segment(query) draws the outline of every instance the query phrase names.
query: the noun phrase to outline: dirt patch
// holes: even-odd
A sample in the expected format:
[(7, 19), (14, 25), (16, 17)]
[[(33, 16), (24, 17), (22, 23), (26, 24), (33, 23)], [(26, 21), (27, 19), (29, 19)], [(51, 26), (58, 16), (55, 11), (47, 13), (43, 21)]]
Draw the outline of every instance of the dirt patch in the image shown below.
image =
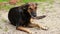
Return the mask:
[[(48, 2), (43, 3), (39, 3), (39, 6), (37, 7), (39, 7), (37, 11), (39, 11), (37, 13), (38, 17), (40, 15), (46, 15), (46, 18), (38, 20), (34, 20), (33, 22), (38, 23), (40, 23), (45, 26), (49, 27), (49, 29), (47, 31), (43, 30), (39, 29), (41, 30), (38, 30), (34, 28), (27, 28), (30, 29), (33, 33), (34, 34), (60, 34), (60, 4), (59, 0), (57, 0), (59, 1), (55, 0), (53, 4), (49, 4)], [(16, 30), (15, 26), (11, 25), (8, 20), (8, 11), (4, 10), (1, 10), (0, 13), (0, 34), (27, 34), (27, 33), (20, 31)], [(42, 5), (41, 6), (41, 4), (42, 4)], [(43, 9), (43, 7), (44, 7), (44, 8)]]

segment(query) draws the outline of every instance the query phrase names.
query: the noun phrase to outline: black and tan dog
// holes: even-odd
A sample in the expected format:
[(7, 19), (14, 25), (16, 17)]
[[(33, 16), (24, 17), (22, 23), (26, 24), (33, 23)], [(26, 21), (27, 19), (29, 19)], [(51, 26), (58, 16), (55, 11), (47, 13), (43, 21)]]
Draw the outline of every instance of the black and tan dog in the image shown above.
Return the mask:
[(31, 24), (31, 20), (30, 22), (31, 18), (34, 19), (41, 19), (45, 17), (45, 15), (38, 17), (36, 16), (37, 4), (38, 3), (28, 3), (21, 6), (12, 8), (11, 8), (8, 14), (8, 18), (11, 23), (12, 24), (16, 26), (16, 29), (27, 32), (27, 33), (31, 33), (32, 32), (25, 27), (38, 27), (43, 29), (47, 29), (45, 28), (41, 25), (32, 23)]

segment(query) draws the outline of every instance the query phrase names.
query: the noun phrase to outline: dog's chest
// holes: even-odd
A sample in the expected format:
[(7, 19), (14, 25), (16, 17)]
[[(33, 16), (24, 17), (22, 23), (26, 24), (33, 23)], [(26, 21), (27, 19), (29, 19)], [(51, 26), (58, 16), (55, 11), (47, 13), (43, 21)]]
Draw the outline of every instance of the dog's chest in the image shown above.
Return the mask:
[(23, 13), (24, 15), (23, 16), (24, 20), (30, 20), (31, 17), (29, 13), (25, 12), (27, 13)]

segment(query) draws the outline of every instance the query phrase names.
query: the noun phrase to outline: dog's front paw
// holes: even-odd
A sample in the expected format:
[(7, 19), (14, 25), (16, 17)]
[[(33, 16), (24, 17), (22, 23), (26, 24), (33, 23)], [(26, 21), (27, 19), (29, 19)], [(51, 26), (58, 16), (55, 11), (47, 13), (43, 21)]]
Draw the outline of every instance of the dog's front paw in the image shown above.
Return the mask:
[(28, 34), (32, 34), (31, 30), (30, 32), (29, 30)]
[(48, 30), (50, 28), (46, 26), (42, 27), (41, 28), (41, 29), (46, 30)]

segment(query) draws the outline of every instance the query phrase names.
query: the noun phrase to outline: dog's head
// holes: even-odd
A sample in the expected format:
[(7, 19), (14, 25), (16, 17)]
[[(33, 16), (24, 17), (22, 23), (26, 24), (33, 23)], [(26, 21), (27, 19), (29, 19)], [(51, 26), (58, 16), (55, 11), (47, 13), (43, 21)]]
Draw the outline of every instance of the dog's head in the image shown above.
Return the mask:
[(32, 17), (36, 17), (36, 13), (37, 7), (37, 3), (33, 3), (32, 2), (25, 4), (24, 10), (25, 8), (31, 16)]
[(31, 17), (36, 17), (36, 13), (37, 7), (37, 3), (27, 3), (29, 4), (28, 11), (30, 13)]

